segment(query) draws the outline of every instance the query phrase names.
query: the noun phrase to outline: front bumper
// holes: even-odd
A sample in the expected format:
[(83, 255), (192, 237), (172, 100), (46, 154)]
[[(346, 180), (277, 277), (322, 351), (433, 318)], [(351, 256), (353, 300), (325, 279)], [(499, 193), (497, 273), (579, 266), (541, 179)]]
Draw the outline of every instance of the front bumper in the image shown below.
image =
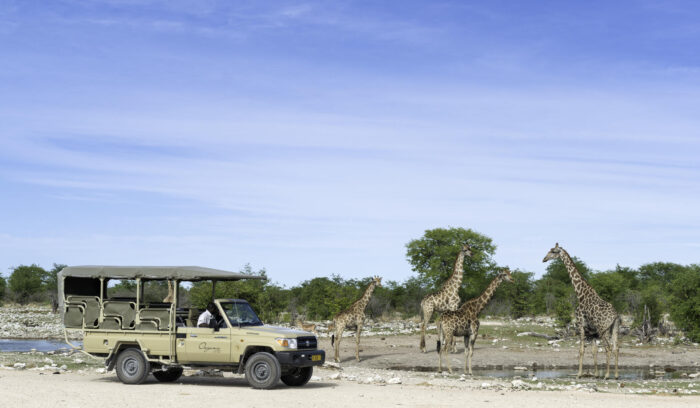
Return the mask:
[[(297, 351), (286, 351), (274, 352), (281, 366), (296, 367), (300, 367), (317, 366), (322, 365), (325, 361), (325, 350), (301, 350)], [(321, 356), (319, 357), (315, 357), (313, 356)]]

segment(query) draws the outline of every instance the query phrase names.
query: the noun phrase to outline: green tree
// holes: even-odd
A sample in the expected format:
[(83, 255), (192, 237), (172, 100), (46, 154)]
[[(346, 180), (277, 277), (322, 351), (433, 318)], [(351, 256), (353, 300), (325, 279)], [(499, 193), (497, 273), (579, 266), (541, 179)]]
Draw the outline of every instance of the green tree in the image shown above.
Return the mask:
[(13, 271), (9, 279), (9, 288), (14, 298), (18, 303), (25, 304), (41, 292), (43, 284), (43, 279), (47, 274), (46, 270), (35, 264), (29, 266), (21, 265), (13, 269)]
[(465, 257), (463, 285), (461, 291), (461, 295), (464, 300), (479, 296), (495, 273), (496, 265), (492, 258), (495, 252), (496, 247), (491, 238), (470, 229), (458, 228), (437, 228), (430, 230), (426, 230), (422, 238), (413, 240), (406, 244), (408, 261), (411, 265), (413, 271), (418, 273), (418, 277), (430, 292), (436, 290), (452, 274), (457, 256), (462, 244), (466, 242), (471, 245), (473, 256)]
[(612, 271), (593, 273), (591, 276), (589, 282), (601, 298), (611, 303), (619, 313), (626, 312), (627, 304), (625, 295), (630, 290), (628, 281), (626, 280), (624, 275), (615, 270), (616, 271)]
[(516, 270), (511, 272), (513, 283), (506, 282), (500, 285), (495, 293), (491, 303), (496, 303), (501, 302), (507, 305), (506, 309), (511, 317), (515, 318), (519, 318), (533, 313), (534, 290), (533, 273)]
[(685, 332), (686, 336), (695, 342), (700, 342), (700, 265), (695, 264), (674, 273), (674, 279), (671, 283), (670, 288), (670, 296), (672, 301), (670, 305), (670, 315), (676, 326)]
[(6, 287), (7, 286), (6, 281), (4, 277), (0, 276), (0, 300), (1, 300), (5, 297)]
[(68, 265), (54, 263), (52, 269), (46, 272), (46, 274), (42, 277), (42, 281), (45, 289), (46, 290), (54, 295), (57, 290), (57, 274), (64, 268)]
[[(561, 302), (575, 302), (575, 291), (571, 283), (568, 271), (562, 261), (558, 259), (549, 263), (545, 273), (535, 284), (535, 289), (533, 298), (533, 302), (534, 313), (544, 313), (558, 316), (561, 322), (565, 321), (566, 306)], [(589, 280), (591, 272), (585, 263), (575, 257), (571, 258), (584, 279)]]

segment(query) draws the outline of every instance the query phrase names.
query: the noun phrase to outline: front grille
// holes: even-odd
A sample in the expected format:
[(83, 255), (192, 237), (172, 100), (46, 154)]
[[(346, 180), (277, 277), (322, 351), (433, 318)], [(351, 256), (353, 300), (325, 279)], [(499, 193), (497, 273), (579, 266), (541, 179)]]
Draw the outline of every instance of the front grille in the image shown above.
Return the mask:
[(300, 349), (316, 349), (317, 347), (317, 341), (316, 337), (312, 336), (306, 336), (302, 337), (298, 337), (297, 340), (297, 348)]

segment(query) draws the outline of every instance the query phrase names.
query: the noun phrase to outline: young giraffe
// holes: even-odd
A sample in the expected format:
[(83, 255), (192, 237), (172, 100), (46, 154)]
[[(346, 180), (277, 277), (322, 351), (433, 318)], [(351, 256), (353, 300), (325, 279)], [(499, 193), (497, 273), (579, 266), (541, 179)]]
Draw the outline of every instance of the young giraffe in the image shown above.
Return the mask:
[(360, 362), (359, 353), (360, 335), (365, 315), (364, 311), (369, 301), (374, 290), (377, 286), (381, 286), (381, 277), (376, 276), (369, 285), (361, 298), (356, 301), (347, 309), (337, 314), (333, 319), (334, 333), (331, 337), (331, 345), (334, 346), (334, 356), (335, 362), (339, 362), (339, 358), (340, 344), (343, 332), (346, 327), (356, 326), (356, 360)]
[[(543, 263), (558, 257), (562, 260), (567, 269), (578, 298), (578, 304), (576, 308), (576, 314), (580, 337), (579, 362), (578, 378), (582, 375), (583, 361), (583, 356), (585, 349), (585, 332), (586, 326), (592, 326), (603, 341), (606, 349), (606, 362), (607, 370), (604, 378), (608, 380), (610, 372), (610, 353), (615, 352), (615, 378), (619, 378), (618, 368), (619, 346), (618, 337), (621, 320), (619, 315), (611, 304), (601, 299), (594, 289), (586, 282), (578, 271), (573, 261), (567, 252), (556, 243), (555, 247), (550, 250), (544, 258)], [(594, 376), (598, 377), (597, 358), (598, 347), (593, 340)]]
[[(448, 311), (454, 311), (459, 307), (460, 301), (458, 290), (462, 284), (464, 268), (464, 256), (472, 257), (471, 247), (467, 244), (463, 244), (457, 257), (452, 275), (448, 279), (436, 293), (429, 294), (422, 299), (421, 304), (421, 319), (422, 317), (421, 329), (420, 348), (422, 352), (426, 353), (425, 335), (426, 337), (426, 328), (434, 312), (442, 313)], [(439, 333), (439, 339), (443, 335)]]
[[(443, 312), (440, 323), (445, 337), (444, 347), (440, 348), (440, 341), (437, 348), (439, 356), (439, 371), (442, 372), (442, 364), (443, 354), (447, 355), (447, 350), (456, 336), (463, 336), (465, 345), (465, 372), (468, 370), (469, 375), (472, 375), (471, 361), (480, 323), (478, 319), (478, 315), (488, 303), (501, 282), (505, 280), (511, 282), (513, 281), (511, 274), (509, 269), (505, 269), (497, 275), (481, 295), (464, 303), (458, 310)], [(448, 370), (451, 374), (452, 372), (449, 356), (446, 356)]]

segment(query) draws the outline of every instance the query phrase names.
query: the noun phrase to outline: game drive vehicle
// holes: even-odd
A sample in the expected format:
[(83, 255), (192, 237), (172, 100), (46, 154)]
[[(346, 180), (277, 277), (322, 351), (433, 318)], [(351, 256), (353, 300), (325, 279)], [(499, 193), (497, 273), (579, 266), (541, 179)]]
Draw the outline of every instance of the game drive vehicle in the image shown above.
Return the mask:
[[(264, 325), (247, 301), (239, 299), (213, 299), (217, 281), (234, 281), (244, 279), (265, 279), (262, 277), (200, 267), (147, 267), (77, 266), (64, 268), (58, 275), (58, 295), (67, 337), (67, 330), (79, 330), (83, 332), (85, 352), (97, 357), (103, 357), (108, 371), (115, 369), (119, 379), (126, 384), (138, 384), (144, 382), (150, 373), (160, 382), (176, 381), (182, 374), (184, 367), (213, 368), (244, 374), (251, 387), (267, 389), (276, 386), (280, 380), (290, 386), (303, 386), (311, 378), (314, 366), (323, 365), (326, 352), (317, 348), (317, 339), (312, 333), (284, 328)], [(196, 327), (200, 311), (191, 307), (180, 307), (180, 283), (211, 281), (214, 317), (209, 327)], [(167, 281), (168, 295), (163, 301), (153, 295), (158, 288), (162, 291)], [(114, 288), (131, 289), (134, 296), (121, 294)]]

